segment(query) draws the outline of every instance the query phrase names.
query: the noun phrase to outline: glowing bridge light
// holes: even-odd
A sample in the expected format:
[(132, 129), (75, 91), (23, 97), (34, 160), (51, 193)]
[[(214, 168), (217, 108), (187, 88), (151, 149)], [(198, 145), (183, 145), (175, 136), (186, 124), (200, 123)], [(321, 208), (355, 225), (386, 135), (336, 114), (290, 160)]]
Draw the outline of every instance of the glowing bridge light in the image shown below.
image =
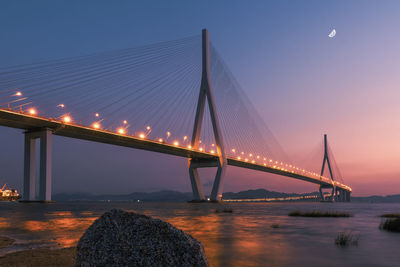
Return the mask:
[(95, 129), (100, 129), (101, 126), (100, 123), (96, 122), (92, 124), (92, 127)]
[(234, 153), (237, 151), (234, 149), (230, 150)]
[(250, 153), (249, 156), (252, 157), (253, 155), (254, 154)]
[(256, 158), (259, 159), (260, 157), (258, 154)]
[(62, 119), (64, 123), (68, 123), (72, 122), (72, 118), (68, 115), (64, 115)]
[(58, 105), (57, 106), (57, 107), (64, 108), (65, 108), (65, 105), (64, 104), (60, 104)]
[(167, 137), (170, 137), (171, 136), (171, 132), (167, 131), (166, 133)]
[(189, 137), (185, 136), (183, 138), (184, 141), (188, 139), (187, 138)]
[(264, 156), (263, 160), (266, 161), (266, 158)]
[(239, 156), (236, 158), (239, 160), (241, 160), (241, 157)]
[(248, 162), (248, 160), (249, 159), (245, 158), (245, 161)]
[(254, 164), (255, 162), (255, 160), (253, 160), (250, 162)]
[(202, 153), (203, 149), (204, 148), (199, 148), (199, 152), (200, 150)]
[(179, 146), (179, 143), (176, 139), (173, 143), (174, 146)]
[(216, 145), (214, 143), (210, 145), (213, 147)]
[(125, 129), (123, 128), (118, 128), (117, 131), (119, 134), (125, 134)]
[(158, 141), (159, 142), (161, 143), (165, 141), (161, 138), (159, 138)]
[(211, 155), (212, 154), (215, 154), (215, 151), (214, 150), (210, 150)]
[(143, 133), (140, 133), (139, 136), (139, 138), (143, 139), (147, 136)]
[(18, 91), (13, 95), (18, 96), (22, 96), (22, 92)]
[(36, 109), (32, 108), (29, 108), (28, 111), (29, 114), (32, 115), (36, 115), (37, 113)]
[(127, 120), (125, 120), (124, 119), (123, 124), (127, 124)]
[(272, 163), (273, 160), (271, 159), (268, 161)]
[(190, 145), (187, 146), (188, 149), (192, 149), (192, 146)]
[(151, 130), (151, 127), (150, 126), (146, 126), (147, 131), (148, 130)]
[(99, 113), (95, 113), (95, 116), (98, 117), (100, 116)]

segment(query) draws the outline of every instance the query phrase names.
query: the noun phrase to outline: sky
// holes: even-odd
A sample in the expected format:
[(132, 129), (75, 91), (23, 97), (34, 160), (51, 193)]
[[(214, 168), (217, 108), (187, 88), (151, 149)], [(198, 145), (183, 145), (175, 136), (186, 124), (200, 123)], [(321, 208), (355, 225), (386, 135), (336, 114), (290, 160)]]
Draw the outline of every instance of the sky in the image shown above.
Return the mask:
[[(11, 1), (0, 1), (0, 67), (82, 55), (155, 43), (200, 34), (202, 28), (210, 30), (210, 38), (244, 90), (288, 155), (296, 159), (308, 154), (319, 144), (326, 133), (346, 183), (352, 187), (354, 196), (400, 194), (400, 142), (398, 138), (400, 130), (400, 74), (400, 32), (400, 2), (396, 1), (143, 1)], [(149, 152), (64, 138), (55, 136), (53, 147), (53, 192), (127, 193), (137, 191), (176, 190), (191, 191), (187, 168), (187, 160)], [(236, 191), (259, 188), (285, 192), (308, 192), (317, 190), (315, 185), (287, 178), (229, 167), (223, 191)], [(20, 130), (0, 127), (0, 183), (5, 182), (21, 190), (23, 177), (23, 135)], [(209, 192), (214, 170), (203, 172), (203, 182)], [(334, 28), (338, 32), (333, 39), (327, 36)]]

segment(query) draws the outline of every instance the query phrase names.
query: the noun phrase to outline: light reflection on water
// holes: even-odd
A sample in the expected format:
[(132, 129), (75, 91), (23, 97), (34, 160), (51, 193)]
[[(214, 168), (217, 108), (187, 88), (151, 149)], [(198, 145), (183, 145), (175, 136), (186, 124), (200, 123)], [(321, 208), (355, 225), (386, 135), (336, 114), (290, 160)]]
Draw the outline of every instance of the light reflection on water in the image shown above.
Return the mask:
[[(334, 266), (341, 265), (350, 266), (365, 265), (398, 266), (400, 259), (400, 234), (388, 233), (377, 229), (381, 220), (378, 216), (383, 213), (400, 212), (400, 204), (317, 203), (239, 203), (217, 204), (161, 203), (85, 203), (59, 203), (50, 204), (0, 203), (0, 236), (8, 236), (17, 240), (16, 244), (7, 249), (0, 249), (0, 255), (10, 252), (29, 248), (46, 247), (66, 247), (75, 246), (80, 237), (90, 224), (105, 211), (116, 208), (134, 211), (165, 220), (195, 237), (204, 245), (208, 259), (213, 266), (264, 266), (268, 265), (289, 266), (308, 266), (321, 265)], [(289, 212), (297, 209), (302, 210), (336, 210), (345, 211), (355, 214), (353, 218), (303, 218), (286, 216)], [(338, 233), (344, 231), (351, 231), (360, 237), (358, 247), (339, 248), (333, 242)], [(216, 209), (221, 209), (225, 207), (232, 209), (234, 213), (215, 213)], [(279, 228), (270, 227), (275, 223)]]

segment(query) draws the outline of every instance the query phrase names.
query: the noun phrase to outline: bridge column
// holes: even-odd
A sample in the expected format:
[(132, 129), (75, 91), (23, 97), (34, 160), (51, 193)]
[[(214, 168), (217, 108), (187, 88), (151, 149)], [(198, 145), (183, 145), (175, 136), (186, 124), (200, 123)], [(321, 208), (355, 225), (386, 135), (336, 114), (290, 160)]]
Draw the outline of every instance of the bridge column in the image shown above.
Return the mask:
[(349, 191), (345, 191), (345, 200), (346, 202), (350, 202), (351, 200), (351, 192)]
[[(25, 135), (24, 169), (24, 184), (23, 201), (51, 201), (52, 173), (52, 155), (51, 151), (52, 145), (52, 132), (48, 128), (43, 130), (34, 132), (26, 132)], [(40, 139), (40, 157), (39, 161), (40, 165), (39, 171), (39, 195), (37, 199), (36, 195), (36, 139)]]
[(40, 175), (39, 196), (39, 200), (44, 201), (51, 201), (52, 177), (52, 132), (47, 129), (42, 131), (40, 135)]
[(189, 159), (189, 164), (188, 162), (189, 168), (189, 172), (191, 183), (193, 195), (193, 200), (196, 201), (204, 201), (205, 199), (204, 193), (203, 190), (197, 168), (193, 167), (192, 164), (192, 159)]
[(24, 159), (24, 177), (23, 196), (23, 200), (28, 201), (35, 200), (36, 196), (36, 185), (35, 181), (36, 167), (36, 141), (33, 137), (31, 133), (25, 133)]
[(323, 201), (325, 200), (322, 190), (322, 188), (320, 185), (319, 188), (320, 200)]
[(332, 189), (330, 198), (332, 202), (335, 202), (336, 198), (336, 189), (334, 185), (332, 188)]

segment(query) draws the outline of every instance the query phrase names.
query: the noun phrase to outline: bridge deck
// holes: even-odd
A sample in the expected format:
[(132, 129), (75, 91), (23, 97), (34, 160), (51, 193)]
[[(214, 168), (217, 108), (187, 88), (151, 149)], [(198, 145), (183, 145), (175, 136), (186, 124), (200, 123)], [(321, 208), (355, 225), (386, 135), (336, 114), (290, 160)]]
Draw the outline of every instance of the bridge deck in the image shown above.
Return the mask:
[[(67, 137), (91, 141), (133, 148), (173, 155), (182, 157), (203, 159), (218, 160), (218, 157), (214, 154), (209, 153), (156, 141), (128, 135), (119, 134), (108, 130), (96, 129), (74, 123), (70, 123), (66, 124), (56, 119), (33, 116), (12, 110), (0, 109), (0, 126), (4, 126), (31, 131), (39, 130), (45, 128), (52, 129), (54, 135)], [(228, 165), (255, 170), (261, 171), (298, 179), (325, 186), (331, 186), (332, 182), (328, 179), (321, 177), (312, 177), (296, 172), (283, 170), (266, 165), (242, 161), (234, 158), (228, 157)], [(351, 192), (351, 188), (341, 183), (335, 182), (336, 187), (343, 189)]]

